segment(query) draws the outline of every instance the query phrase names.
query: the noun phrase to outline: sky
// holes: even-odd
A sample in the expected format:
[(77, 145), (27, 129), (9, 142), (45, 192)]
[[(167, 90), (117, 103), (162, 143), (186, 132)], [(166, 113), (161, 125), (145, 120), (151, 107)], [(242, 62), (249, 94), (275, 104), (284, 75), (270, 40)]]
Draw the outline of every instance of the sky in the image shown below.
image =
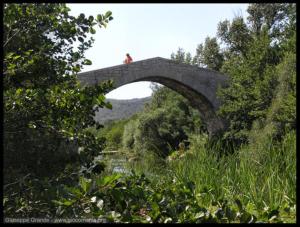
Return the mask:
[[(89, 66), (85, 66), (82, 72), (118, 65), (122, 64), (126, 53), (130, 53), (134, 61), (142, 60), (155, 57), (161, 57), (170, 59), (171, 54), (181, 48), (186, 52), (190, 52), (194, 57), (198, 44), (203, 43), (206, 37), (216, 37), (218, 23), (226, 19), (231, 20), (236, 15), (241, 15), (245, 18), (248, 16), (246, 11), (248, 4), (180, 4), (141, 4), (137, 3), (133, 4), (92, 4), (66, 4), (71, 9), (70, 14), (76, 16), (83, 12), (87, 17), (91, 15), (95, 17), (99, 14), (103, 14), (110, 10), (114, 19), (109, 22), (107, 28), (96, 28), (95, 41), (92, 47), (86, 51), (86, 57), (91, 60), (93, 64)], [(150, 82), (137, 82), (122, 86), (105, 95), (107, 98), (116, 99), (122, 99), (143, 98), (151, 95)]]

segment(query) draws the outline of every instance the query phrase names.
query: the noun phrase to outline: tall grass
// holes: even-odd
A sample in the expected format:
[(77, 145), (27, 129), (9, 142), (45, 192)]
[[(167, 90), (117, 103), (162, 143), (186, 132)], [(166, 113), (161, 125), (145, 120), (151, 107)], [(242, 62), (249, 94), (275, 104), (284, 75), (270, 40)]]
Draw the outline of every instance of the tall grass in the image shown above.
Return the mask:
[(285, 203), (295, 203), (296, 195), (296, 138), (295, 131), (286, 134), (286, 136), (281, 143), (275, 143), (270, 139), (266, 139), (264, 143), (256, 144), (256, 146), (247, 145), (232, 154), (218, 156), (215, 151), (218, 147), (208, 149), (205, 145), (206, 142), (202, 135), (195, 135), (191, 137), (191, 146), (184, 158), (176, 160), (170, 163), (169, 167), (177, 178), (183, 181), (194, 181), (196, 184), (196, 190), (202, 197), (202, 202), (208, 205), (214, 200), (225, 198), (230, 200), (239, 199), (245, 204), (251, 203), (258, 209), (262, 209), (266, 207), (275, 208), (281, 206)]
[(165, 178), (169, 178), (170, 169), (166, 168), (167, 166), (164, 158), (160, 157), (157, 153), (153, 152), (142, 152), (137, 155), (133, 156), (134, 160), (133, 161), (127, 160), (129, 161), (125, 164), (125, 168), (131, 171), (135, 171), (135, 173), (140, 174), (144, 174), (154, 183), (156, 183), (160, 181), (164, 181)]

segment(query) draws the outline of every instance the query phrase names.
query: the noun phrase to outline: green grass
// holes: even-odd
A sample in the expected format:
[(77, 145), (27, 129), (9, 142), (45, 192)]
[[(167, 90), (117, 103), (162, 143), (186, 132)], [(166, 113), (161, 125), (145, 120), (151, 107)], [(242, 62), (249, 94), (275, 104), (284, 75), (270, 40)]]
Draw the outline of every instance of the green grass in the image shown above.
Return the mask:
[[(164, 162), (159, 158), (152, 155), (143, 155), (138, 161), (126, 166), (140, 173), (144, 173), (152, 180), (162, 181), (165, 178), (175, 178), (184, 183), (191, 181), (195, 183), (197, 193), (202, 205), (209, 207), (214, 201), (227, 200), (233, 203), (238, 199), (246, 208), (259, 216), (265, 215), (273, 210), (283, 210), (296, 204), (296, 138), (295, 131), (286, 134), (286, 135), (280, 143), (267, 138), (261, 142), (254, 144), (246, 145), (240, 148), (233, 153), (221, 156), (217, 154), (217, 150), (220, 150), (220, 143), (211, 148), (206, 147), (207, 137), (200, 135), (194, 135), (190, 137), (190, 147), (183, 156), (177, 155), (172, 155), (176, 159)], [(295, 210), (288, 218), (294, 221)]]
[(191, 141), (191, 146), (187, 153), (183, 158), (170, 162), (169, 167), (177, 178), (183, 181), (194, 181), (196, 184), (196, 189), (199, 194), (203, 193), (210, 196), (205, 196), (204, 204), (208, 204), (213, 200), (220, 198), (225, 198), (231, 200), (239, 199), (245, 204), (251, 203), (258, 209), (263, 209), (267, 207), (274, 208), (281, 207), (288, 203), (295, 203), (296, 195), (296, 139), (295, 132), (291, 132), (286, 135), (282, 143), (278, 144), (272, 142), (272, 140), (266, 140), (264, 143), (253, 146), (248, 145), (241, 148), (239, 151), (229, 155), (217, 157), (213, 149), (206, 149), (202, 136), (194, 136)]
[[(251, 222), (270, 223), (296, 223), (296, 137), (294, 131), (287, 134), (280, 143), (276, 143), (269, 139), (264, 140), (260, 143), (247, 145), (241, 148), (233, 154), (220, 156), (215, 150), (221, 150), (218, 143), (213, 149), (206, 146), (207, 137), (198, 135), (191, 136), (190, 147), (187, 151), (171, 155), (174, 159), (170, 161), (166, 161), (152, 153), (141, 153), (136, 162), (127, 162), (127, 167), (137, 171), (131, 174), (115, 173), (111, 171), (116, 163), (117, 159), (125, 159), (124, 153), (116, 154), (114, 158), (107, 156), (112, 163), (104, 162), (109, 165), (109, 169), (99, 174), (86, 173), (86, 176), (78, 172), (79, 181), (69, 174), (74, 170), (67, 170), (60, 176), (50, 179), (23, 179), (22, 183), (10, 185), (10, 189), (6, 187), (3, 203), (6, 217), (27, 217), (42, 216), (71, 218), (75, 215), (86, 218), (104, 217), (107, 222), (139, 222), (152, 223), (180, 222), (203, 223), (207, 222), (224, 223), (247, 223)], [(97, 204), (102, 200), (102, 205)]]

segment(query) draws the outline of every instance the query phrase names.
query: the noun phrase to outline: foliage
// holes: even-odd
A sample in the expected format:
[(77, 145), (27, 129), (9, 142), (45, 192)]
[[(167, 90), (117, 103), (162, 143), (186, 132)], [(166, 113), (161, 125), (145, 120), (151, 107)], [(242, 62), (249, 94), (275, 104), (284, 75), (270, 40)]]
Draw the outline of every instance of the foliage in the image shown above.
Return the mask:
[[(76, 156), (78, 148), (87, 155), (77, 155), (77, 161), (82, 160), (84, 165), (86, 160), (102, 149), (103, 140), (96, 137), (90, 133), (85, 132), (86, 128), (95, 125), (94, 112), (98, 107), (111, 107), (105, 100), (104, 93), (110, 89), (112, 83), (107, 83), (100, 86), (90, 87), (81, 87), (76, 78), (77, 74), (84, 65), (90, 65), (91, 61), (84, 57), (84, 53), (92, 44), (94, 40), (88, 35), (95, 33), (94, 25), (105, 26), (112, 19), (110, 10), (104, 15), (99, 14), (96, 19), (92, 16), (87, 17), (83, 14), (75, 17), (68, 15), (69, 8), (62, 4), (37, 4), (26, 3), (22, 4), (4, 4), (4, 40), (3, 44), (4, 60), (3, 68), (4, 76), (3, 82), (4, 86), (4, 168), (6, 172), (5, 176), (9, 176), (12, 169), (18, 169), (21, 174), (28, 172), (39, 174), (49, 174), (57, 168), (57, 172), (61, 170), (63, 161), (67, 161), (67, 157), (58, 162), (64, 153), (72, 153)], [(54, 166), (46, 170), (47, 163)], [(69, 143), (73, 147), (68, 147)]]
[[(103, 94), (110, 89), (110, 84), (93, 87), (81, 87), (75, 79), (82, 65), (92, 63), (84, 57), (84, 51), (91, 46), (93, 40), (87, 37), (88, 33), (95, 34), (94, 24), (106, 27), (107, 22), (112, 19), (111, 12), (92, 18), (82, 14), (78, 17), (68, 16), (69, 9), (63, 4), (4, 4), (4, 13), (4, 182), (3, 207), (5, 218), (44, 217), (54, 221), (64, 217), (67, 222), (77, 218), (91, 219), (104, 223), (295, 223), (296, 216), (296, 53), (295, 4), (251, 4), (248, 9), (249, 15), (247, 23), (240, 17), (236, 17), (232, 22), (224, 21), (219, 24), (218, 36), (226, 46), (220, 53), (217, 40), (207, 38), (207, 44), (198, 49), (202, 63), (209, 67), (216, 67), (204, 62), (218, 54), (224, 56), (221, 71), (230, 76), (230, 85), (219, 93), (224, 103), (219, 113), (228, 120), (229, 126), (223, 137), (214, 144), (209, 140), (196, 110), (192, 109), (184, 98), (165, 87), (154, 86), (155, 92), (151, 103), (147, 104), (144, 111), (128, 121), (122, 121), (112, 124), (101, 132), (97, 131), (100, 125), (95, 125), (94, 114), (98, 107), (110, 107)], [(128, 163), (127, 168), (138, 169), (138, 175), (133, 171), (128, 174), (108, 174), (104, 170), (107, 164), (94, 158), (104, 148), (104, 139), (100, 137), (106, 134), (108, 148), (118, 147), (123, 130), (122, 145), (127, 149), (136, 150), (136, 161)], [(179, 48), (176, 55), (170, 57), (177, 62), (195, 64), (196, 60)], [(224, 139), (239, 145), (232, 148), (235, 152), (220, 155), (219, 151), (227, 148), (223, 143)], [(169, 155), (169, 162), (163, 159)]]
[(127, 124), (129, 120), (127, 119), (123, 119), (125, 120), (121, 120), (109, 122), (105, 124), (104, 123), (104, 128), (98, 130), (94, 127), (95, 128), (91, 129), (99, 138), (105, 138), (105, 150), (117, 150), (122, 148), (122, 144), (124, 128)]
[[(124, 176), (120, 174), (114, 174), (106, 176), (93, 176), (90, 178), (83, 176), (77, 176), (73, 178), (73, 182), (61, 184), (62, 178), (50, 182), (54, 185), (50, 186), (49, 181), (33, 180), (23, 180), (23, 199), (17, 192), (11, 197), (4, 197), (4, 211), (5, 217), (21, 218), (27, 215), (31, 217), (47, 217), (50, 221), (54, 221), (58, 219), (70, 222), (76, 217), (80, 217), (81, 219), (94, 220), (101, 223), (248, 223), (263, 222), (267, 223), (278, 222), (294, 222), (294, 220), (285, 218), (287, 214), (295, 216), (295, 209), (292, 203), (287, 205), (284, 210), (274, 209), (267, 207), (262, 213), (258, 214), (256, 209), (250, 204), (244, 204), (238, 199), (231, 201), (224, 199), (216, 199), (212, 201), (208, 207), (203, 206), (202, 199), (209, 195), (204, 192), (196, 194), (195, 185), (192, 181), (179, 181), (175, 178), (169, 179), (154, 183), (152, 182), (142, 174), (138, 175), (133, 172), (128, 176)], [(17, 211), (15, 207), (20, 207)]]
[(220, 48), (217, 42), (216, 38), (213, 38), (207, 37), (204, 44), (199, 44), (196, 50), (196, 54), (193, 59), (193, 63), (199, 66), (200, 67), (207, 67), (207, 68), (219, 71), (223, 63), (224, 57), (220, 50)]
[(173, 53), (171, 55), (171, 60), (173, 60), (180, 63), (191, 64), (192, 62), (192, 57), (190, 53), (189, 52), (185, 53), (184, 49), (179, 47), (176, 53), (177, 54)]
[(240, 150), (226, 156), (219, 156), (215, 154), (215, 149), (209, 149), (206, 145), (208, 141), (206, 135), (195, 135), (189, 138), (191, 141), (189, 150), (185, 152), (185, 155), (168, 162), (169, 167), (164, 167), (170, 169), (170, 176), (176, 176), (178, 180), (186, 182), (191, 181), (195, 182), (196, 192), (203, 196), (199, 198), (201, 204), (208, 207), (212, 201), (226, 198), (230, 201), (238, 200), (247, 207), (253, 209), (255, 216), (259, 219), (264, 219), (264, 209), (271, 210), (282, 210), (287, 206), (293, 206), (296, 201), (296, 178), (295, 174), (296, 170), (296, 136), (295, 131), (286, 134), (282, 142), (277, 144), (272, 138), (264, 138), (264, 140), (256, 141), (255, 146), (249, 145), (243, 146)]
[[(277, 84), (274, 69), (269, 59), (270, 48), (269, 50), (270, 40), (266, 34), (257, 39), (252, 45), (246, 59), (240, 58), (234, 58), (233, 61), (226, 62), (223, 67), (226, 74), (230, 75), (230, 86), (220, 91), (219, 94), (222, 100), (222, 105), (219, 112), (222, 117), (229, 122), (229, 127), (224, 136), (239, 142), (246, 142), (247, 134), (251, 127), (254, 120), (264, 118), (266, 114), (266, 111), (269, 107), (274, 94), (274, 90)], [(237, 64), (233, 67), (232, 68), (231, 63)], [(243, 63), (238, 64), (241, 60)]]
[[(248, 142), (248, 135), (254, 121), (263, 121), (266, 117), (275, 95), (277, 85), (280, 86), (279, 71), (278, 65), (282, 63), (284, 54), (288, 50), (294, 53), (293, 43), (294, 37), (292, 32), (295, 28), (292, 8), (295, 6), (288, 4), (269, 4), (267, 9), (264, 4), (250, 5), (248, 10), (251, 14), (248, 18), (250, 26), (244, 25), (235, 32), (230, 30), (238, 18), (233, 20), (232, 25), (227, 21), (220, 23), (218, 32), (219, 36), (227, 45), (225, 52), (226, 58), (221, 71), (230, 76), (230, 86), (220, 90), (218, 94), (222, 101), (222, 105), (219, 111), (220, 116), (228, 121), (228, 128), (223, 136), (237, 144)], [(237, 39), (239, 35), (243, 38), (242, 34), (246, 34), (251, 38)], [(234, 42), (239, 41), (244, 44), (239, 46)], [(285, 33), (290, 35), (284, 35), (287, 39), (281, 39)], [(275, 29), (277, 32), (275, 37), (274, 35)], [(276, 11), (278, 7), (282, 10)]]
[(112, 126), (110, 131), (106, 134), (107, 144), (106, 149), (111, 149), (116, 150), (120, 148), (121, 148), (122, 137), (124, 129), (124, 127), (125, 121), (124, 123), (114, 124), (114, 127)]
[(296, 128), (296, 57), (294, 53), (288, 52), (285, 57), (283, 61), (277, 66), (278, 76), (278, 81), (279, 83), (276, 89), (276, 94), (266, 115), (266, 119), (259, 121), (258, 120), (253, 123), (249, 136), (249, 141), (254, 147), (256, 143), (264, 140), (268, 137), (273, 138), (277, 141), (281, 141), (287, 132)]
[(154, 93), (150, 104), (146, 106), (144, 111), (138, 114), (136, 121), (130, 121), (128, 126), (125, 126), (123, 145), (128, 148), (133, 148), (136, 152), (152, 151), (163, 157), (166, 157), (170, 151), (176, 149), (180, 142), (184, 142), (187, 138), (189, 133), (200, 128), (200, 119), (197, 111), (192, 109), (189, 105), (187, 100), (173, 91), (165, 87), (156, 90)]
[(137, 126), (137, 122), (138, 123), (135, 119), (131, 119), (124, 127), (123, 135), (122, 140), (122, 148), (128, 151), (129, 150), (133, 150), (135, 141), (135, 139), (134, 137)]
[[(295, 158), (296, 154), (295, 144), (296, 138), (295, 131), (287, 134), (283, 140), (282, 144), (275, 144), (270, 140), (259, 147), (257, 152), (250, 147), (244, 147), (244, 152), (230, 156), (215, 157), (213, 150), (206, 150), (207, 136), (193, 136), (188, 154), (170, 163), (172, 167), (167, 175), (164, 171), (157, 171), (155, 176), (150, 179), (143, 174), (136, 174), (132, 171), (130, 175), (113, 174), (106, 175), (95, 173), (94, 169), (71, 172), (67, 169), (57, 177), (41, 179), (34, 176), (26, 177), (21, 180), (9, 185), (4, 185), (4, 216), (17, 218), (34, 217), (46, 217), (50, 220), (61, 218), (72, 223), (73, 217), (78, 217), (104, 223), (110, 222), (133, 223), (253, 223), (294, 223), (296, 212), (295, 202), (296, 198), (295, 184), (296, 178), (294, 174), (296, 170)], [(261, 154), (260, 158), (254, 155)]]
[(256, 34), (256, 35), (260, 33), (263, 27), (266, 26), (270, 32), (270, 36), (273, 38), (277, 38), (279, 42), (284, 39), (288, 38), (286, 32), (290, 29), (282, 29), (286, 26), (289, 26), (295, 24), (296, 15), (295, 10), (295, 4), (285, 3), (276, 3), (272, 4), (253, 4), (249, 5), (247, 11), (249, 15), (247, 19), (250, 23), (251, 31)]
[[(160, 171), (153, 167), (152, 161), (147, 165), (149, 156), (142, 156), (131, 168), (146, 170), (149, 176), (154, 173), (154, 177), (169, 175), (185, 183), (195, 182), (196, 193), (200, 195), (198, 199), (200, 203), (210, 208), (212, 201), (228, 200), (230, 204), (235, 204), (239, 210), (248, 211), (241, 215), (248, 221), (277, 222), (295, 222), (296, 177), (296, 137), (295, 133), (296, 113), (296, 74), (295, 41), (295, 4), (251, 4), (248, 10), (250, 15), (246, 23), (242, 17), (236, 17), (232, 22), (226, 21), (219, 23), (218, 36), (226, 46), (220, 53), (224, 58), (221, 71), (230, 76), (230, 85), (218, 92), (223, 102), (219, 114), (227, 120), (229, 126), (222, 137), (212, 144), (203, 134), (197, 135), (188, 134), (189, 149), (183, 154), (177, 152), (169, 153), (169, 161), (160, 167)], [(152, 102), (154, 113), (150, 116), (145, 115), (143, 119), (148, 123), (147, 117), (161, 120), (159, 126), (163, 126), (163, 114), (170, 114), (157, 111), (167, 106), (164, 101), (168, 99), (166, 93), (160, 93), (160, 99)], [(153, 136), (150, 145), (159, 144), (155, 138), (159, 130), (153, 119), (152, 124), (146, 124), (145, 128), (149, 129), (148, 137)], [(236, 144), (231, 148), (235, 152), (220, 156), (219, 152), (224, 147), (223, 141)], [(178, 62), (185, 62), (185, 53), (180, 47), (176, 55), (172, 54), (171, 58)], [(201, 44), (198, 49), (199, 55), (198, 61), (204, 62), (203, 54), (206, 47)], [(147, 137), (142, 143), (147, 144)], [(173, 151), (179, 147), (173, 147)], [(197, 62), (195, 57), (193, 63)]]
[[(279, 80), (278, 78), (279, 84), (277, 88), (277, 93), (275, 98), (270, 109), (269, 118), (276, 122), (279, 127), (279, 131), (282, 131), (284, 129), (290, 130), (296, 128), (296, 55), (293, 53), (288, 53), (281, 64), (278, 66)], [(284, 133), (280, 133), (281, 135)]]
[[(127, 150), (134, 150), (137, 152), (146, 152), (150, 151), (156, 153), (157, 156), (165, 157), (173, 150), (178, 148), (178, 146), (181, 142), (186, 143), (189, 133), (204, 130), (198, 111), (192, 108), (187, 99), (166, 87), (162, 87), (154, 84), (152, 85), (153, 93), (151, 103), (147, 104), (142, 112), (138, 114), (136, 120), (132, 120), (125, 126), (123, 136), (123, 147)], [(183, 49), (179, 48), (176, 54), (172, 53), (170, 58), (173, 60), (180, 63), (192, 64), (192, 58), (190, 53), (185, 53)]]
[(242, 55), (246, 55), (245, 54), (248, 48), (248, 45), (252, 38), (245, 22), (244, 21), (243, 17), (239, 16), (236, 16), (231, 23), (227, 20), (225, 20), (219, 23), (217, 33), (217, 37), (221, 39), (221, 40), (226, 46), (226, 50), (224, 54), (227, 60), (230, 56)]

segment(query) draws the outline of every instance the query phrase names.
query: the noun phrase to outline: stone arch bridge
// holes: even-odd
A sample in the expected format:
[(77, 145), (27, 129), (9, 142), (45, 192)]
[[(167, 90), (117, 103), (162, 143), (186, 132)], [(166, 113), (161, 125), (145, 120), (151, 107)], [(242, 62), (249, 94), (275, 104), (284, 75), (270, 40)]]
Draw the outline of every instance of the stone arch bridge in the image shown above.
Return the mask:
[(166, 59), (159, 57), (153, 58), (115, 66), (91, 71), (78, 74), (78, 78), (81, 83), (85, 85), (91, 85), (98, 84), (107, 80), (114, 80), (114, 88), (117, 88), (126, 84), (142, 81), (146, 81), (157, 82), (166, 86), (176, 91), (188, 99), (190, 103), (194, 108), (198, 109), (202, 120), (206, 123), (209, 134), (214, 135), (225, 127), (224, 121), (215, 115), (220, 105), (220, 101), (217, 98), (216, 93), (219, 86), (223, 87), (227, 85), (228, 77), (216, 71), (197, 67), (186, 64), (178, 63), (172, 60)]

